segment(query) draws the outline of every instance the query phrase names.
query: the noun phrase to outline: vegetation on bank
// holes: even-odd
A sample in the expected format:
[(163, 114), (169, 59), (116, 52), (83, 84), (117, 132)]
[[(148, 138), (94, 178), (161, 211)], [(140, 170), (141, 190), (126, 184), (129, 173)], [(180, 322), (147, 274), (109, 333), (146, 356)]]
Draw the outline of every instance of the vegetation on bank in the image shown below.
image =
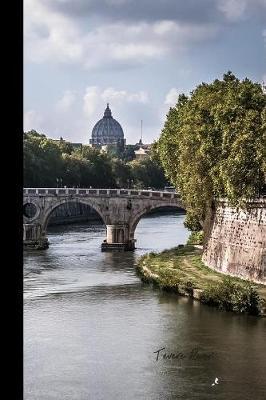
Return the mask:
[(204, 234), (203, 231), (192, 231), (190, 234), (189, 239), (188, 237), (187, 244), (190, 245), (203, 245)]
[(112, 147), (105, 153), (86, 145), (79, 147), (74, 147), (72, 144), (61, 139), (57, 141), (47, 138), (46, 136), (35, 131), (24, 132), (23, 141), (24, 171), (24, 187), (74, 187), (115, 188), (162, 188), (169, 185), (159, 161), (154, 155), (154, 151), (151, 151), (151, 157), (143, 160), (136, 160), (134, 150), (137, 147), (133, 145), (127, 145), (125, 149), (116, 151)]
[(266, 290), (265, 286), (249, 282), (239, 278), (226, 276), (205, 266), (201, 260), (201, 256), (202, 250), (190, 245), (185, 245), (158, 253), (150, 253), (143, 256), (138, 260), (137, 270), (141, 278), (144, 282), (151, 283), (164, 290), (173, 291), (181, 295), (189, 296), (197, 299), (206, 304), (211, 305), (223, 310), (254, 315), (260, 315), (265, 313), (266, 301)]
[(266, 96), (259, 83), (255, 83), (248, 79), (240, 80), (230, 72), (224, 75), (222, 80), (215, 79), (211, 84), (203, 83), (199, 85), (188, 95), (181, 94), (175, 107), (170, 108), (164, 127), (156, 147), (160, 159), (167, 177), (180, 193), (187, 212), (185, 225), (192, 231), (202, 230), (209, 209), (213, 207), (215, 198), (227, 198), (230, 204), (234, 206), (245, 207), (245, 199), (251, 199), (259, 195), (265, 188), (266, 160)]

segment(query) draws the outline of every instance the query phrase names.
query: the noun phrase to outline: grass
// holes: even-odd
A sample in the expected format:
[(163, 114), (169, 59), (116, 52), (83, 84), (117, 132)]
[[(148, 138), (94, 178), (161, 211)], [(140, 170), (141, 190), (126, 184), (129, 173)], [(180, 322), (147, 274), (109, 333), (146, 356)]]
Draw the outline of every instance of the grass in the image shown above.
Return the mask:
[(138, 260), (137, 270), (144, 282), (150, 283), (164, 290), (170, 290), (182, 295), (190, 296), (196, 298), (202, 302), (225, 310), (256, 315), (264, 315), (266, 307), (266, 286), (258, 284), (235, 277), (228, 277), (223, 274), (213, 270), (204, 265), (201, 259), (202, 250), (191, 245), (184, 245), (158, 253), (150, 253), (143, 256)]

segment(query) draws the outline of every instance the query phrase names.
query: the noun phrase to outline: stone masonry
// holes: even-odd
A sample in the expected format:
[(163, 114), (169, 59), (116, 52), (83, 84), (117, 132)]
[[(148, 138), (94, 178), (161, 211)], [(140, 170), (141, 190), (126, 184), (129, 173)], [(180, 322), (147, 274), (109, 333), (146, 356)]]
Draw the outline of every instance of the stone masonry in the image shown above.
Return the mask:
[(248, 208), (245, 210), (229, 207), (226, 202), (219, 202), (211, 222), (209, 239), (205, 245), (202, 259), (205, 264), (214, 269), (227, 274), (251, 280), (260, 283), (266, 283), (266, 198), (261, 198), (248, 204)]
[[(134, 234), (137, 224), (142, 216), (151, 210), (162, 207), (177, 207), (182, 208), (182, 203), (178, 194), (170, 192), (165, 192), (141, 190), (109, 189), (102, 189), (42, 188), (28, 188), (24, 190), (23, 208), (24, 212), (23, 218), (24, 238), (23, 236), (24, 245), (32, 248), (43, 249), (48, 248), (48, 241), (46, 235), (47, 225), (52, 214), (56, 208), (70, 202), (79, 203), (87, 205), (94, 209), (101, 218), (106, 227), (106, 238), (102, 245), (102, 250), (133, 250), (135, 246)], [(30, 205), (31, 213), (26, 212)]]

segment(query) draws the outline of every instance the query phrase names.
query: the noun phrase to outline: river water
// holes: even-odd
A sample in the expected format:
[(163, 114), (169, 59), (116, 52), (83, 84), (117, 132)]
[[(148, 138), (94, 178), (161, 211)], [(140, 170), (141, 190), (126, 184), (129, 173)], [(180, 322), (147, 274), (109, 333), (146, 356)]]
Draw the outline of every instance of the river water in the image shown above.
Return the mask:
[[(50, 249), (43, 251), (25, 251), (24, 259), (24, 400), (30, 400), (147, 400), (189, 399), (206, 400), (266, 400), (266, 320), (257, 318), (218, 311), (193, 300), (155, 290), (141, 283), (134, 270), (137, 257), (147, 252), (158, 251), (186, 242), (188, 233), (183, 225), (184, 215), (157, 215), (141, 219), (136, 231), (137, 247), (136, 252), (116, 253), (104, 253), (99, 250), (106, 230), (100, 225), (74, 225), (53, 228), (49, 233)], [(213, 383), (217, 376), (218, 384)]]

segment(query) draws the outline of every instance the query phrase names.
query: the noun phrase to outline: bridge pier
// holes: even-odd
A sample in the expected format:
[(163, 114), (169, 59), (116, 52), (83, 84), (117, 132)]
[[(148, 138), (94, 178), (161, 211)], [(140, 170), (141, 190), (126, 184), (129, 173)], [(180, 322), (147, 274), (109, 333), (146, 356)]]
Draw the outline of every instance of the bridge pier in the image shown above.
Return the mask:
[(32, 224), (28, 223), (24, 224), (23, 225), (23, 245), (27, 248), (35, 249), (39, 250), (46, 249), (50, 246), (48, 240), (45, 235), (40, 224)]
[(127, 224), (117, 224), (113, 225), (108, 225), (106, 226), (107, 230), (107, 234), (106, 238), (102, 244), (101, 247), (103, 252), (104, 251), (125, 251), (134, 250), (135, 248), (135, 240), (130, 238), (129, 232), (129, 228)]

